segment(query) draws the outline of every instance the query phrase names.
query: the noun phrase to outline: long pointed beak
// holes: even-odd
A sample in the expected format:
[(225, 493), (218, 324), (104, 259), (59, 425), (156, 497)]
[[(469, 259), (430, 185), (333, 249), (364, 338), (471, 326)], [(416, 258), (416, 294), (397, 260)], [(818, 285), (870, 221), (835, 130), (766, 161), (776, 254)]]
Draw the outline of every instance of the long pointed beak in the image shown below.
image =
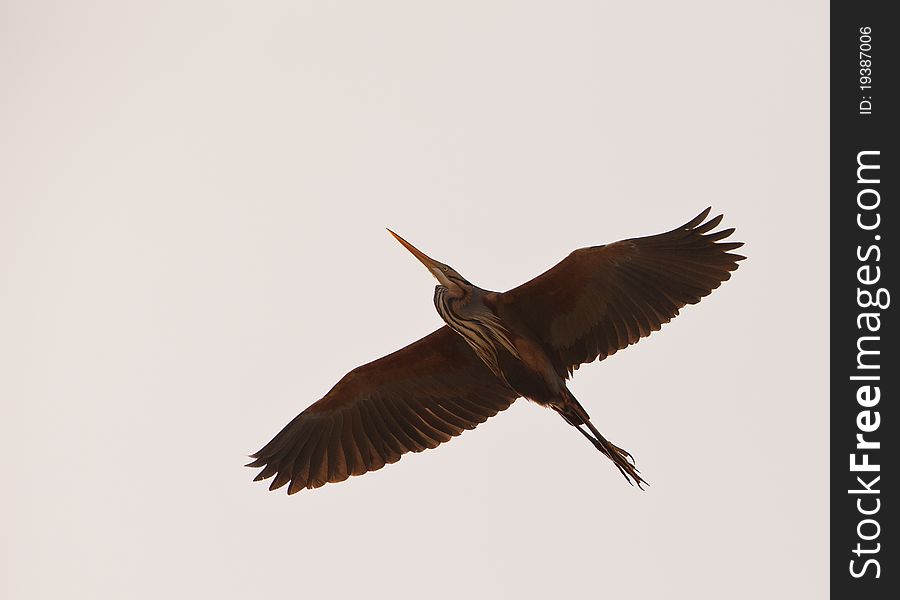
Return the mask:
[(389, 229), (386, 230), (402, 245), (409, 251), (424, 265), (434, 274), (434, 270), (440, 271), (442, 264), (432, 259), (394, 232)]

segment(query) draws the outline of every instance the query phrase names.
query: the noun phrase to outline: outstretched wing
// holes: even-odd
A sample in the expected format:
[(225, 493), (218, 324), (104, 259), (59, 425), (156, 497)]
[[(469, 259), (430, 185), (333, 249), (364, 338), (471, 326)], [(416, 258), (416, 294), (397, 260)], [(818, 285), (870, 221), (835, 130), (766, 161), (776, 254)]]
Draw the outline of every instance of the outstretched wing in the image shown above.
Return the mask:
[(534, 279), (497, 297), (497, 307), (502, 318), (524, 324), (540, 341), (561, 377), (568, 377), (581, 364), (609, 356), (659, 329), (674, 317), (685, 304), (695, 304), (729, 278), (743, 256), (729, 252), (744, 244), (736, 242), (720, 242), (734, 232), (733, 228), (710, 233), (723, 220), (721, 215), (704, 222), (710, 211), (708, 207), (693, 220), (671, 231), (653, 236), (623, 240), (609, 245), (577, 249), (558, 264)]
[(288, 493), (292, 494), (304, 488), (313, 488), (379, 469), (400, 459), (402, 454), (433, 448), (474, 427), (511, 405), (517, 395), (497, 379), (470, 348), (463, 338), (444, 326), (431, 334), (393, 353), (349, 372), (328, 393), (297, 416), (261, 450), (251, 457), (257, 459), (247, 466), (264, 467), (254, 480), (276, 476), (269, 488), (274, 490), (290, 482)]

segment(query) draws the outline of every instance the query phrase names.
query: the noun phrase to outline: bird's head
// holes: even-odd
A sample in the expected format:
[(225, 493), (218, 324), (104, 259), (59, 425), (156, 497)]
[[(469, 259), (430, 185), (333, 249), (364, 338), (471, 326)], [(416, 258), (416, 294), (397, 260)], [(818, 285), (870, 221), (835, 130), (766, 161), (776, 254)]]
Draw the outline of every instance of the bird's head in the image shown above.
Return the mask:
[(416, 248), (400, 236), (389, 229), (387, 230), (395, 239), (415, 256), (429, 271), (437, 280), (439, 284), (447, 288), (452, 293), (456, 295), (462, 295), (466, 294), (472, 290), (474, 286), (454, 269), (448, 265), (435, 260), (431, 258)]

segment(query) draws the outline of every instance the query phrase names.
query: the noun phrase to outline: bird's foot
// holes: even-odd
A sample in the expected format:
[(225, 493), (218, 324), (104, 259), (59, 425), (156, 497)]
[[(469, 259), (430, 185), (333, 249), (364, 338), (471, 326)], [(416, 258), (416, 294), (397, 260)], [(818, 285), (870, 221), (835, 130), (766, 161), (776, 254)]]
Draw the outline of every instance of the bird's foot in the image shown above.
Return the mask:
[(634, 459), (631, 453), (613, 444), (607, 440), (603, 439), (600, 442), (601, 448), (604, 453), (614, 464), (630, 484), (636, 484), (641, 490), (643, 485), (649, 485), (644, 481), (640, 475), (640, 471), (636, 468)]

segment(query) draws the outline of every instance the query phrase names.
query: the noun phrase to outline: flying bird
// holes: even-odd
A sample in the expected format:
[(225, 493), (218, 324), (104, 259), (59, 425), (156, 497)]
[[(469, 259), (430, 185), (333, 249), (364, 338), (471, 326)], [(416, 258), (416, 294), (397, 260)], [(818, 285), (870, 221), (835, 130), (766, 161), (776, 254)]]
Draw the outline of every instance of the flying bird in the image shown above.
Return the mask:
[(395, 233), (388, 231), (427, 268), (437, 281), (433, 303), (446, 325), (400, 350), (350, 371), (322, 398), (301, 412), (255, 455), (249, 467), (262, 468), (255, 481), (274, 477), (270, 491), (289, 484), (288, 494), (367, 473), (399, 460), (403, 454), (433, 448), (485, 421), (523, 397), (554, 411), (610, 460), (630, 484), (645, 484), (631, 454), (607, 440), (592, 423), (587, 412), (565, 384), (581, 364), (604, 359), (651, 334), (678, 314), (686, 304), (695, 304), (727, 280), (744, 257), (730, 252), (744, 244), (724, 241), (735, 229), (714, 230), (722, 220), (722, 214), (707, 221), (709, 207), (691, 221), (666, 233), (578, 249), (546, 272), (507, 292), (494, 292), (476, 286), (447, 264), (434, 260)]

